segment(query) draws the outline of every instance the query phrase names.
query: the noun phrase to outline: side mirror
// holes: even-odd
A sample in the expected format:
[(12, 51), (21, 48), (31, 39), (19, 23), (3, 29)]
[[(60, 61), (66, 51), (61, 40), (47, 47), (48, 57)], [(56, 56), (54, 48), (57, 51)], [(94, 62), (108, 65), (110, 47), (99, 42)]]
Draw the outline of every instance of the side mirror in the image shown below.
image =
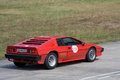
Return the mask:
[(81, 43), (83, 47), (85, 44), (84, 42)]

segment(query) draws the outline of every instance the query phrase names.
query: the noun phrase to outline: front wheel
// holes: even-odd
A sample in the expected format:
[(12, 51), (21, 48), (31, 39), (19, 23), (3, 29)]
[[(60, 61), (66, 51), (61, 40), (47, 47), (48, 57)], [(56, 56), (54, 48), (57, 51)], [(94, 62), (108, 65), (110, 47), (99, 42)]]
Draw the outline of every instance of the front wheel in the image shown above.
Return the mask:
[(45, 63), (44, 63), (47, 69), (54, 69), (57, 65), (57, 56), (54, 52), (50, 52), (52, 53), (49, 53), (45, 60)]
[(95, 48), (90, 48), (86, 56), (86, 60), (89, 62), (93, 62), (96, 58), (96, 52)]
[(18, 67), (24, 67), (26, 64), (27, 63), (15, 62), (13, 63)]

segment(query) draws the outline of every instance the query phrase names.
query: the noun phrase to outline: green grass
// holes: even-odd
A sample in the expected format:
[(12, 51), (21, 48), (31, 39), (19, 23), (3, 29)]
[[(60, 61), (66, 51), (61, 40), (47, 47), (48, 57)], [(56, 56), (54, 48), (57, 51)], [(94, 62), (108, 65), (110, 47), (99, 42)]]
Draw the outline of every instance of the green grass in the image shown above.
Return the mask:
[(120, 0), (0, 0), (0, 58), (4, 58), (5, 48), (6, 50), (7, 45), (13, 45), (25, 39), (36, 36), (53, 35), (61, 35), (72, 36), (87, 42), (99, 44), (100, 43), (102, 43), (114, 41), (120, 41)]

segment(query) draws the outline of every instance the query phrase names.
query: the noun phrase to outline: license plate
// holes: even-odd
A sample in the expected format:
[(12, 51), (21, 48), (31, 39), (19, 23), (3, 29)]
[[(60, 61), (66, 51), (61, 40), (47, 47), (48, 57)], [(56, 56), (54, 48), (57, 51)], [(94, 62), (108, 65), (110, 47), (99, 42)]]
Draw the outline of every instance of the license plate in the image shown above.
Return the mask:
[(17, 49), (17, 52), (27, 52), (27, 49)]

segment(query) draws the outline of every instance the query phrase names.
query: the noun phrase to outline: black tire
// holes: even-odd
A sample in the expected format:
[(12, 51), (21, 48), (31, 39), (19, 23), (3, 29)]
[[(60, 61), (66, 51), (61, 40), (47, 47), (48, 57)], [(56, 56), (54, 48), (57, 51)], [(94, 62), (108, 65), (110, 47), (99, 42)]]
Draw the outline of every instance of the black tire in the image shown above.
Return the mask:
[(95, 48), (90, 48), (86, 56), (86, 61), (91, 62), (93, 62), (96, 58), (96, 52)]
[(58, 60), (57, 55), (53, 52), (52, 52), (48, 54), (45, 60), (45, 63), (44, 64), (47, 69), (53, 69), (57, 66)]
[(27, 63), (15, 62), (13, 63), (18, 67), (24, 67), (26, 64)]

